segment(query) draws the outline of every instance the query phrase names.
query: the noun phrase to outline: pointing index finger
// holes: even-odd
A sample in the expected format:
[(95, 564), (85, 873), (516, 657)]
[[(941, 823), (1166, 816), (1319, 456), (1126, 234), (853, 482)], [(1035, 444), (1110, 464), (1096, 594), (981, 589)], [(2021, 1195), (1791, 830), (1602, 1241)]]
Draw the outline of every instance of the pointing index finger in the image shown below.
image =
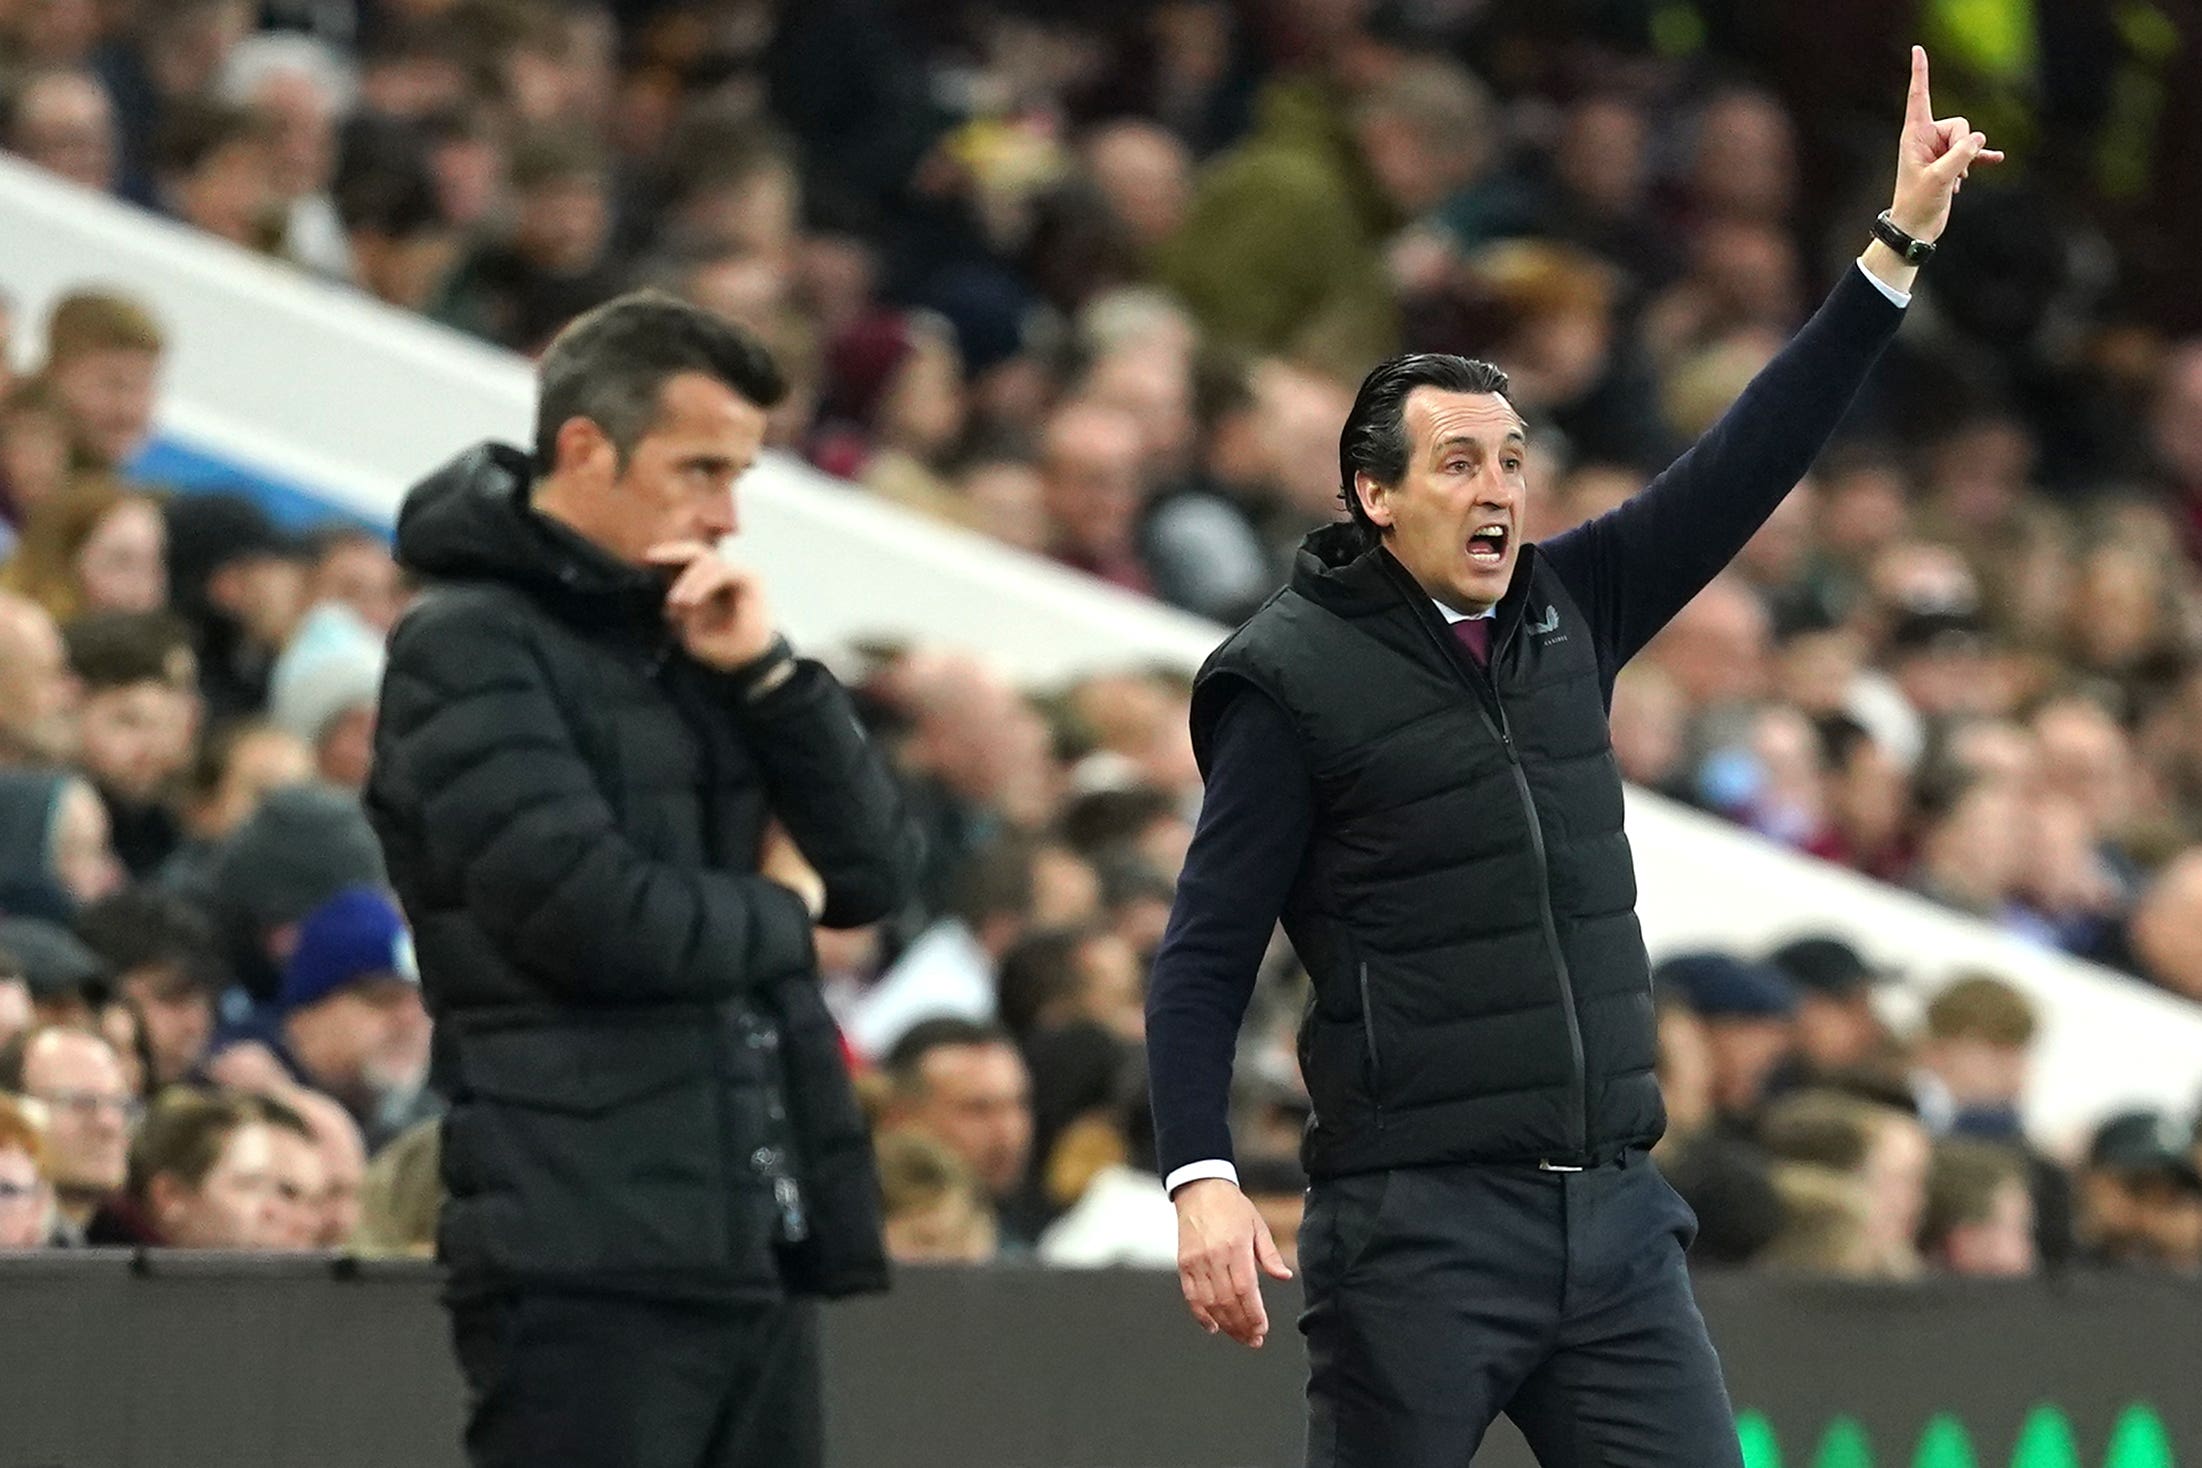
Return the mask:
[(1933, 119), (1929, 88), (1929, 69), (1927, 55), (1923, 47), (1915, 45), (1911, 49), (1911, 74), (1907, 105), (1907, 124), (1931, 123)]

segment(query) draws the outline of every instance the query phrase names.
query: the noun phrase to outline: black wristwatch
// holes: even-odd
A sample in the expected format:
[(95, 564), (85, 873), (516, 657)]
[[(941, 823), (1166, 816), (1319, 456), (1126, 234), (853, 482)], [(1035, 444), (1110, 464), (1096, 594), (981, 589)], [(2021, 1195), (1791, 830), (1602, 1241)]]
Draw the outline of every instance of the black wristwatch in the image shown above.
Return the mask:
[(1903, 231), (1894, 221), (1890, 211), (1884, 209), (1874, 221), (1873, 230), (1874, 237), (1899, 256), (1906, 264), (1922, 267), (1936, 251), (1935, 243), (1918, 239)]

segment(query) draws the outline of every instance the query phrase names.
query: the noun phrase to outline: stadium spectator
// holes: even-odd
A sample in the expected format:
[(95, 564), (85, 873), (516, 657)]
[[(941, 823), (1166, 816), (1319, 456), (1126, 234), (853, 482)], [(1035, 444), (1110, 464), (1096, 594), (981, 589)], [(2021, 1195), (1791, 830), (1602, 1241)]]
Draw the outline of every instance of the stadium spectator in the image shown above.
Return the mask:
[(999, 1019), (1020, 1041), (1029, 1044), (1035, 1037), (1070, 1024), (1089, 1024), (1134, 1044), (1143, 1034), (1144, 965), (1139, 954), (1121, 936), (1103, 927), (1040, 929), (1023, 938), (1002, 956), (998, 969)]
[(79, 69), (58, 67), (26, 75), (17, 86), (0, 139), (9, 151), (63, 179), (101, 193), (113, 193), (118, 183), (118, 145), (113, 108), (107, 92), (95, 74)]
[(1798, 1066), (1809, 1079), (1829, 1079), (1888, 1058), (1892, 1038), (1873, 1006), (1873, 987), (1885, 977), (1838, 936), (1814, 935), (1791, 940), (1768, 955), (1768, 962), (1789, 977), (1797, 997), (1796, 1026)]
[(77, 619), (65, 635), (72, 668), (83, 690), (78, 719), (78, 765), (92, 779), (106, 810), (111, 842), (125, 869), (135, 878), (148, 878), (166, 863), (181, 843), (182, 832), (167, 797), (172, 783), (188, 765), (197, 739), (198, 706), (196, 664), (186, 627), (164, 612), (109, 612)]
[(2202, 1268), (2202, 1180), (2191, 1153), (2191, 1131), (2158, 1111), (2127, 1111), (2112, 1117), (2096, 1129), (2078, 1179), (2080, 1260), (2096, 1265), (2149, 1267), (2191, 1273)]
[(1143, 437), (1137, 420), (1123, 410), (1096, 403), (1075, 402), (1060, 409), (1048, 422), (1040, 464), (1043, 482), (1043, 503), (1052, 528), (1051, 553), (1057, 561), (1130, 591), (1152, 590), (1152, 576), (1141, 558), (1138, 533), (1152, 487), (1145, 477)]
[(1871, 1201), (1862, 1182), (1839, 1169), (1803, 1163), (1789, 1163), (1774, 1167), (1771, 1181), (1781, 1204), (1781, 1224), (1753, 1261), (1769, 1271), (1858, 1280), (1886, 1279), (1888, 1264), (1873, 1239)]
[(61, 491), (71, 474), (72, 434), (70, 418), (55, 387), (43, 378), (17, 380), (0, 395), (0, 520), (5, 526), (0, 542), (11, 549), (30, 510)]
[(374, 531), (352, 524), (336, 524), (323, 529), (308, 539), (309, 562), (305, 602), (310, 609), (334, 603), (344, 605), (370, 632), (385, 636), (403, 613), (410, 594), (387, 541)]
[(78, 690), (68, 667), (65, 647), (50, 615), (33, 601), (0, 590), (0, 766), (34, 766), (62, 762), (75, 752)]
[(293, 1225), (279, 1170), (279, 1127), (260, 1098), (172, 1089), (155, 1099), (128, 1150), (127, 1185), (94, 1219), (89, 1242), (193, 1249), (280, 1250)]
[[(1447, 226), (1446, 210), (1469, 207), (1468, 188), (1489, 159), (1491, 101), (1476, 79), (1448, 61), (1422, 60), (1403, 67), (1340, 109), (1316, 77), (1269, 87), (1252, 134), (1201, 174), (1183, 224), (1160, 253), (1161, 274), (1223, 345), (1285, 354), (1339, 373), (1357, 373), (1396, 348), (1400, 328), (1383, 255), (1384, 238), (1398, 221), (1434, 213)], [(1346, 150), (1333, 141), (1341, 132), (1353, 140)]]
[(168, 572), (172, 609), (192, 627), (199, 660), (200, 684), (210, 718), (256, 715), (265, 705), (273, 663), (289, 639), (303, 610), (303, 574), (295, 541), (282, 533), (258, 504), (243, 496), (224, 493), (200, 493), (176, 497), (166, 506)]
[(386, 115), (356, 117), (349, 126), (331, 191), (356, 283), (375, 298), (403, 310), (425, 311), (464, 243), (445, 214), (431, 162), (432, 152), (425, 131)]
[(263, 1042), (294, 1083), (326, 1093), (344, 1104), (374, 1149), (439, 1107), (425, 1088), (429, 1031), (409, 935), (393, 901), (379, 889), (354, 886), (332, 896), (301, 918), (276, 998), (278, 1024)]
[(457, 264), (429, 311), (439, 321), (531, 355), (540, 351), (564, 323), (619, 294), (627, 272), (613, 256), (609, 164), (592, 138), (561, 125), (532, 131), (514, 147), (510, 172), (513, 208), (505, 236), (486, 242)]
[(14, 954), (0, 947), (0, 1051), (4, 1049), (35, 1023), (35, 1012), (29, 986), (20, 961)]
[(1935, 1136), (1976, 1140), (2009, 1148), (2024, 1156), (2036, 1230), (2036, 1253), (2044, 1266), (2061, 1267), (2073, 1254), (2074, 1205), (2072, 1179), (2063, 1164), (2030, 1142), (2021, 1108), (2030, 1079), (2037, 1019), (2033, 1004), (2014, 987), (1988, 973), (1959, 973), (1927, 1005), (1924, 1027), (1915, 1044), (1911, 1088), (1921, 1120)]
[(298, 944), (298, 925), (319, 906), (347, 888), (383, 881), (382, 860), (358, 801), (325, 786), (308, 783), (270, 790), (249, 817), (224, 841), (208, 871), (209, 887), (194, 898), (205, 902), (233, 977), (255, 1000), (272, 1003), (280, 986), (282, 967)]
[(1896, 1108), (1834, 1092), (1801, 1090), (1771, 1105), (1759, 1127), (1759, 1137), (1768, 1152), (1778, 1161), (1829, 1170), (1857, 1183), (1865, 1205), (1866, 1237), (1875, 1278), (1913, 1278), (1921, 1269), (1916, 1240), (1925, 1204), (1931, 1143), (1916, 1119)]
[(139, 304), (125, 296), (82, 290), (63, 297), (50, 312), (46, 324), (46, 356), (39, 376), (50, 385), (70, 425), (72, 468), (85, 471), (114, 472), (124, 467), (144, 444), (151, 428), (156, 381), (167, 342), (159, 323)]
[(433, 1257), (438, 1216), (444, 1199), (439, 1174), (442, 1123), (440, 1119), (418, 1123), (380, 1150), (369, 1163), (360, 1183), (357, 1224), (349, 1242), (353, 1251), (365, 1258), (404, 1257), (425, 1259)]
[(0, 584), (41, 604), (57, 623), (65, 624), (82, 613), (108, 611), (147, 613), (163, 608), (167, 598), (163, 519), (156, 500), (105, 476), (81, 475), (42, 499), (26, 514), (19, 543), (0, 576)]
[(1034, 850), (1028, 843), (1001, 840), (974, 857), (949, 883), (946, 908), (870, 987), (852, 1001), (846, 1026), (847, 1038), (860, 1054), (876, 1059), (888, 1056), (916, 1026), (943, 1016), (983, 1022), (995, 1018), (999, 1003), (998, 964), (1028, 930), (1035, 909)]
[(270, 1166), (276, 1207), (266, 1245), (274, 1250), (297, 1251), (316, 1247), (323, 1227), (328, 1178), (317, 1139), (296, 1108), (287, 1101), (259, 1095), (260, 1108), (270, 1131)]
[(98, 57), (95, 66), (116, 102), (123, 143), (127, 195), (140, 203), (153, 203), (158, 129), (174, 111), (212, 92), (223, 60), (253, 29), (254, 13), (248, 0), (177, 0), (145, 14), (140, 25), (126, 29)]
[(124, 889), (86, 907), (76, 918), (76, 934), (103, 964), (113, 996), (135, 1013), (144, 1043), (151, 1091), (192, 1079), (205, 1061), (215, 1025), (215, 1002), (222, 981), (212, 928), (197, 908), (173, 895), (144, 885)]
[(364, 785), (372, 756), (374, 713), (384, 665), (382, 636), (342, 603), (324, 602), (307, 613), (274, 666), (269, 681), (269, 721), (314, 750), (317, 774), (330, 785), (357, 791)]
[(853, 321), (825, 345), (825, 386), (810, 456), (820, 467), (916, 511), (950, 523), (975, 524), (971, 510), (942, 475), (947, 459), (965, 429), (967, 407), (960, 354), (949, 323), (928, 313), (881, 312)]
[(1135, 1052), (1118, 1051), (1105, 1102), (1065, 1128), (1047, 1156), (1047, 1192), (1069, 1204), (1040, 1234), (1035, 1252), (1041, 1263), (1056, 1267), (1171, 1267), (1177, 1259), (1178, 1235), (1176, 1212), (1157, 1172), (1152, 1119), (1142, 1063)]
[(281, 254), (285, 244), (286, 215), (276, 176), (275, 129), (271, 119), (246, 108), (203, 97), (191, 97), (166, 110), (151, 141), (156, 196), (162, 210), (180, 222), (259, 255)]
[(2036, 1227), (2025, 1156), (2010, 1149), (1985, 1143), (1956, 1140), (1937, 1143), (1930, 1167), (1926, 1207), (1921, 1226), (1921, 1248), (1931, 1267), (1953, 1274), (1978, 1277), (2016, 1277), (2034, 1274), (2038, 1266), (2035, 1245)]
[(283, 1098), (312, 1134), (323, 1185), (314, 1203), (311, 1247), (337, 1249), (349, 1246), (360, 1225), (365, 1171), (369, 1162), (360, 1128), (338, 1101), (317, 1091), (297, 1087)]
[(14, 1091), (43, 1106), (47, 1117), (47, 1169), (54, 1196), (54, 1213), (50, 1243), (65, 1246), (82, 1245), (94, 1213), (125, 1184), (137, 1100), (127, 1087), (122, 1063), (106, 1040), (88, 1031), (64, 1026), (48, 1026), (20, 1036), (7, 1056), (0, 1058), (0, 1091)]
[(2202, 1003), (2202, 850), (2189, 850), (2167, 863), (2141, 895), (2133, 909), (2126, 941), (2143, 975), (2170, 992)]
[(345, 68), (320, 43), (305, 35), (264, 32), (242, 41), (224, 58), (215, 93), (227, 104), (247, 110), (265, 128), (272, 188), (271, 210), (280, 218), (279, 238), (282, 255), (306, 269), (341, 281), (352, 278), (353, 266), (343, 229), (330, 193), (337, 162), (337, 124), (351, 106), (352, 81)]
[(903, 1264), (983, 1264), (995, 1258), (999, 1239), (993, 1204), (965, 1164), (942, 1143), (914, 1132), (891, 1130), (880, 1135), (876, 1144), (884, 1210), (884, 1236), (890, 1259)]
[[(30, 997), (33, 1016), (38, 1024), (97, 1030), (98, 997), (104, 992), (108, 977), (97, 955), (76, 939), (65, 926), (42, 918), (16, 916), (0, 918), (0, 944), (17, 962)], [(135, 1085), (127, 1085), (133, 1095), (137, 1094)], [(126, 1068), (133, 1057), (123, 1056)]]
[(66, 918), (78, 906), (109, 895), (123, 882), (123, 872), (113, 849), (106, 810), (92, 785), (78, 776), (0, 769), (0, 892), (13, 912)]
[(52, 1191), (45, 1172), (45, 1143), (40, 1129), (15, 1099), (0, 1093), (0, 1253), (38, 1249), (47, 1246), (51, 1228)]
[(1910, 882), (1917, 892), (1954, 909), (2000, 924), (2010, 922), (2028, 850), (2025, 827), (2026, 805), (2022, 788), (2012, 778), (1954, 772), (1940, 785), (1923, 790), (1920, 805), (1919, 856)]
[(294, 737), (265, 723), (233, 719), (206, 732), (176, 797), (185, 840), (159, 878), (164, 885), (181, 892), (206, 893), (212, 886), (211, 868), (222, 842), (250, 819), (270, 791), (313, 781), (316, 769), (311, 751)]
[(898, 753), (927, 842), (927, 869), (922, 898), (930, 911), (944, 907), (948, 881), (981, 846), (1010, 830), (1033, 831), (1045, 824), (1058, 797), (1046, 722), (1005, 678), (976, 657), (924, 650), (899, 657), (879, 674), (880, 695), (909, 722)]
[(1003, 1213), (1025, 1180), (1034, 1134), (1033, 1091), (1026, 1065), (1009, 1033), (997, 1026), (959, 1018), (926, 1020), (903, 1034), (883, 1064), (894, 1085), (888, 1111), (889, 1124), (929, 1137), (957, 1156), (978, 1180), (997, 1213), (1005, 1243), (1029, 1243), (1018, 1237), (1017, 1220)]
[(1778, 1072), (1795, 1050), (1795, 987), (1778, 969), (1713, 951), (1674, 955), (1654, 970), (1654, 988), (1671, 988), (1703, 1024), (1711, 1094), (1715, 1114), (1728, 1126), (1749, 1128)]

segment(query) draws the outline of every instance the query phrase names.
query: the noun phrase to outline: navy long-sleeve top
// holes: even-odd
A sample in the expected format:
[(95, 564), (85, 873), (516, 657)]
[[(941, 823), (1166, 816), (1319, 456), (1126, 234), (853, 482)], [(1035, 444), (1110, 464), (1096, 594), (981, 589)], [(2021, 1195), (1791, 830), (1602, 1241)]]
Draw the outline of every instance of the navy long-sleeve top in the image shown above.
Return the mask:
[[(1807, 471), (1900, 322), (1906, 300), (1856, 267), (1848, 271), (1813, 318), (1755, 378), (1725, 415), (1690, 449), (1626, 503), (1537, 547), (1590, 620), (1607, 705), (1618, 670), (1731, 560)], [(1216, 718), (1202, 809), (1148, 988), (1147, 1046), (1159, 1165), (1166, 1176), (1193, 1163), (1230, 1162), (1229, 1088), (1238, 1032), (1255, 987), (1259, 966), (1318, 819), (1312, 783), (1296, 730), (1281, 706), (1243, 684)]]

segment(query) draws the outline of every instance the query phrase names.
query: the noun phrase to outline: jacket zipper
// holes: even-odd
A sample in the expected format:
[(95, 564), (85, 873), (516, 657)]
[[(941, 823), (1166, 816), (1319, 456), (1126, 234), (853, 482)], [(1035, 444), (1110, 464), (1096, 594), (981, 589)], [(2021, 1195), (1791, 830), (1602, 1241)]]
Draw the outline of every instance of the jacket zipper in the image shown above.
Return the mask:
[[(734, 1181), (735, 1170), (753, 1154), (743, 1154), (735, 1143), (736, 1129), (732, 1097), (733, 1067), (726, 1014), (709, 1005), (714, 1108), (722, 1144), (714, 1150), (719, 1163), (720, 1185), (728, 1268), (739, 1267), (745, 1251), (740, 1218), (735, 1202), (743, 1193)], [(696, 735), (702, 791), (700, 835), (709, 860), (718, 860), (717, 758), (707, 731), (699, 730)], [(666, 677), (674, 645), (669, 635), (657, 645), (649, 667), (649, 676), (659, 684), (685, 722), (690, 706), (684, 690), (677, 685), (678, 673)]]
[(1381, 1132), (1385, 1126), (1385, 1115), (1382, 1097), (1382, 1078), (1379, 1048), (1375, 1027), (1376, 1019), (1372, 1001), (1368, 962), (1361, 960), (1358, 967), (1358, 980), (1362, 1011), (1362, 1020), (1370, 1071), (1370, 1092), (1376, 1127)]
[[(1560, 942), (1552, 903), (1545, 837), (1526, 771), (1511, 735), (1511, 728), (1494, 678), (1480, 668), (1472, 675), (1462, 668), (1460, 659), (1427, 623), (1419, 607), (1410, 606), (1410, 611), (1445, 663), (1472, 693), (1487, 731), (1498, 736), (1510, 766), (1519, 801), (1529, 827), (1536, 870), (1541, 928), (1554, 967), (1562, 1001), (1570, 1052), (1574, 1136), (1570, 1138), (1576, 1153), (1587, 1161), (1589, 1124), (1586, 1056), (1570, 973)], [(1503, 646), (1494, 638), (1491, 654), (1494, 664)]]

